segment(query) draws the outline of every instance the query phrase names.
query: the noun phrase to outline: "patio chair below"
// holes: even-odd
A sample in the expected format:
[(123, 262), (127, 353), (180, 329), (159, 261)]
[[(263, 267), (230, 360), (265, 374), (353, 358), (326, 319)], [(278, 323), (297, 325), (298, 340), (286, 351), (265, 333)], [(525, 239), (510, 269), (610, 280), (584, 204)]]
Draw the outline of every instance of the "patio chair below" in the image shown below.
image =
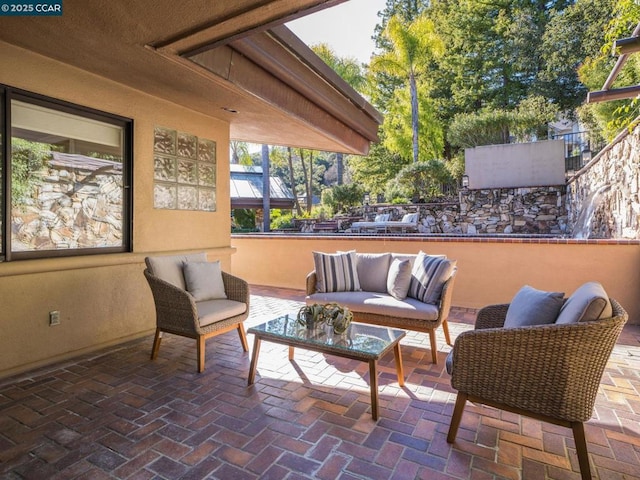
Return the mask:
[(197, 339), (197, 372), (203, 372), (205, 364), (205, 339), (233, 330), (237, 330), (244, 350), (249, 351), (243, 323), (249, 315), (250, 294), (247, 282), (226, 272), (221, 271), (219, 262), (207, 262), (206, 253), (188, 255), (147, 257), (145, 261), (147, 268), (143, 271), (152, 292), (155, 305), (157, 326), (151, 354), (152, 361), (157, 357), (163, 332)]

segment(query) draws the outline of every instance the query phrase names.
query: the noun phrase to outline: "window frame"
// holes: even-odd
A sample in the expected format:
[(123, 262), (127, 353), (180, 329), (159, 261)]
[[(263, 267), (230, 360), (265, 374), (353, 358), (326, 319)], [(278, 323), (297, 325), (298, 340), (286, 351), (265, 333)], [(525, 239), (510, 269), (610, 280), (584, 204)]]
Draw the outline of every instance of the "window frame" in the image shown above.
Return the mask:
[[(0, 250), (0, 262), (28, 259), (67, 257), (131, 252), (133, 244), (133, 120), (125, 117), (1, 84), (0, 85), (0, 118), (2, 141), (1, 159), (2, 163), (0, 186), (2, 190), (2, 202), (0, 209), (2, 224), (2, 244)], [(123, 152), (122, 179), (123, 183), (122, 206), (122, 245), (117, 247), (73, 248), (54, 250), (26, 251), (12, 251), (11, 191), (12, 187), (11, 142), (12, 136), (11, 113), (11, 104), (13, 100), (20, 101), (89, 119), (118, 126), (123, 129)]]

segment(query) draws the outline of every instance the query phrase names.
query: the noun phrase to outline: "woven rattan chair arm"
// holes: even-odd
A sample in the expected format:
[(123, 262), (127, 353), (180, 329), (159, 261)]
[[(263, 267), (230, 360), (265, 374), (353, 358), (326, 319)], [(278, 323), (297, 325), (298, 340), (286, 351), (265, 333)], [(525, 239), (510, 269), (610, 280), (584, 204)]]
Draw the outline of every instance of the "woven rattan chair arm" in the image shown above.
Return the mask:
[(198, 322), (197, 309), (193, 297), (185, 291), (151, 274), (145, 269), (144, 274), (150, 286), (154, 300), (156, 311), (156, 318), (158, 327), (180, 332), (191, 335), (196, 334), (199, 328)]
[(444, 284), (440, 299), (438, 311), (439, 317), (439, 324), (444, 320), (448, 319), (449, 314), (452, 303), (453, 288), (455, 281), (455, 276), (457, 272), (457, 269), (454, 269), (451, 276)]
[(532, 412), (570, 421), (585, 421), (590, 418), (601, 378), (608, 359), (626, 319), (626, 312), (613, 300), (615, 317), (591, 322), (584, 322), (568, 325), (549, 325), (504, 329), (491, 329), (467, 331), (457, 337), (453, 352), (452, 386), (459, 391)]
[(315, 271), (312, 271), (307, 275), (306, 280), (306, 294), (309, 295), (316, 293), (317, 283), (317, 276)]
[(244, 280), (226, 272), (222, 272), (222, 275), (226, 294), (228, 299), (248, 304), (247, 305), (247, 310), (249, 309), (250, 299), (250, 291), (248, 283)]
[(486, 306), (479, 310), (476, 318), (475, 329), (477, 330), (489, 328), (499, 328), (503, 327), (509, 304), (497, 304)]

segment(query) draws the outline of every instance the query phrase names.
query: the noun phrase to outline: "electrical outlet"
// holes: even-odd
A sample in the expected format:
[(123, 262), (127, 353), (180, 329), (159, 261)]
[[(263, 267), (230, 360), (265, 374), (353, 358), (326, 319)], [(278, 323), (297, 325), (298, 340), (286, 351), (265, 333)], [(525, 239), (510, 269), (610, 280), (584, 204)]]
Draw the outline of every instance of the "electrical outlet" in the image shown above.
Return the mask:
[(50, 311), (49, 314), (49, 325), (51, 326), (55, 326), (60, 324), (60, 312), (58, 311)]

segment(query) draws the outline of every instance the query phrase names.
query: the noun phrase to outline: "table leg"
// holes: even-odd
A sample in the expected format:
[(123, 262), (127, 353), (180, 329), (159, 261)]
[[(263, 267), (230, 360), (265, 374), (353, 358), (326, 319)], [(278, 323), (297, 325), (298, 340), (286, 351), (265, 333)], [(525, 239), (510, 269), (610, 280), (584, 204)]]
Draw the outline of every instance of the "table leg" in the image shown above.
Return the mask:
[(293, 346), (289, 346), (289, 360), (292, 361), (294, 360), (294, 348)]
[(249, 373), (248, 378), (248, 384), (249, 386), (253, 384), (255, 379), (256, 369), (259, 353), (261, 342), (260, 338), (256, 334), (254, 338), (254, 343)]
[(400, 347), (400, 343), (396, 343), (394, 348), (394, 352), (398, 382), (400, 387), (404, 387), (405, 383), (404, 384), (404, 379), (402, 359)]
[(371, 393), (371, 402), (372, 416), (374, 420), (378, 420), (378, 381), (376, 368), (376, 364), (375, 360), (369, 360), (370, 383)]

